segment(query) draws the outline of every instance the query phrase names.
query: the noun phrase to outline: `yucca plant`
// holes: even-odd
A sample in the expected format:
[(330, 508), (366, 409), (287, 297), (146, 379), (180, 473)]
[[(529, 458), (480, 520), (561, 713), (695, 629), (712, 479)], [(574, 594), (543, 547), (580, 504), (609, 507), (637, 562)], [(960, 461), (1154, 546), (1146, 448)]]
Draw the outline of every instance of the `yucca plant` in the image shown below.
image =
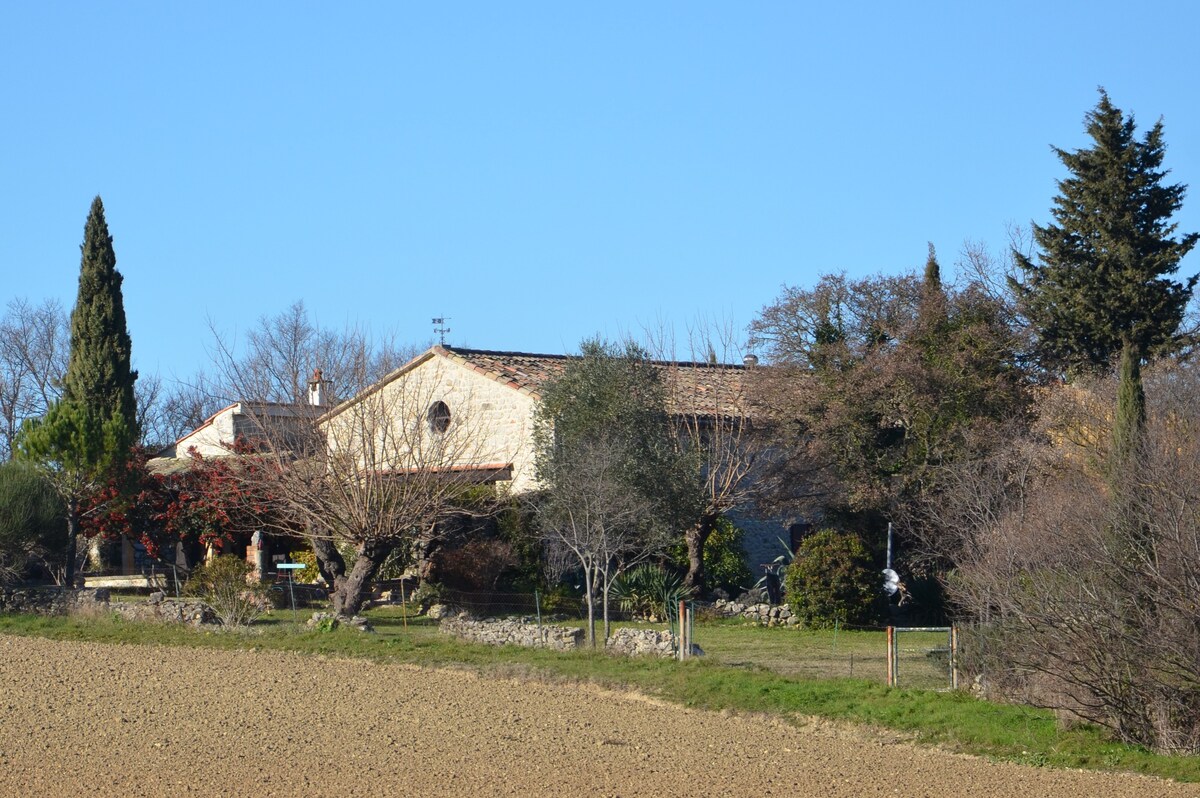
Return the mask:
[(690, 599), (694, 591), (685, 587), (680, 576), (652, 563), (644, 563), (621, 575), (613, 585), (612, 594), (621, 610), (634, 619), (656, 621), (668, 617), (670, 608), (682, 600)]

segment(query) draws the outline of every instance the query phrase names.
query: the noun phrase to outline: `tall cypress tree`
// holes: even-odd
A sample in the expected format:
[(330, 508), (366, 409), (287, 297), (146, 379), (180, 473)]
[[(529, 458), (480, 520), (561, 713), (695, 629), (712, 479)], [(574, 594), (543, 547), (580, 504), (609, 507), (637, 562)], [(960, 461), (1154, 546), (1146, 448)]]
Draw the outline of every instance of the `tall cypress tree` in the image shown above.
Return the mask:
[(137, 373), (131, 370), (131, 341), (128, 333), (121, 289), (123, 277), (116, 269), (116, 260), (101, 198), (97, 196), (93, 201), (85, 228), (77, 300), (71, 315), (70, 355), (65, 381), (64, 398), (82, 405), (102, 419), (118, 413), (135, 437), (137, 428), (134, 389)]
[(137, 374), (130, 369), (130, 338), (127, 331), (121, 291), (122, 276), (115, 269), (116, 261), (101, 199), (95, 197), (85, 228), (77, 301), (72, 314), (71, 348), (62, 398), (48, 410), (44, 418), (25, 422), (17, 445), (20, 457), (34, 464), (47, 477), (66, 505), (68, 525), (65, 562), (65, 582), (69, 586), (75, 582), (75, 553), (83, 503), (124, 464), (137, 437), (136, 410), (133, 388)]
[(1019, 252), (1014, 254), (1026, 280), (1016, 287), (1037, 333), (1043, 362), (1051, 368), (1069, 373), (1108, 371), (1119, 354), (1121, 386), (1114, 441), (1118, 461), (1134, 446), (1145, 411), (1139, 365), (1150, 357), (1172, 351), (1182, 345), (1177, 332), (1197, 279), (1194, 275), (1182, 283), (1170, 278), (1200, 237), (1196, 232), (1176, 238), (1171, 216), (1181, 207), (1186, 188), (1185, 184), (1165, 184), (1163, 127), (1160, 119), (1139, 142), (1135, 137), (1135, 121), (1113, 105), (1103, 88), (1099, 103), (1086, 116), (1086, 129), (1094, 145), (1073, 152), (1054, 148), (1071, 175), (1057, 183), (1061, 193), (1054, 199), (1053, 224), (1034, 227), (1034, 237), (1040, 251), (1037, 264)]

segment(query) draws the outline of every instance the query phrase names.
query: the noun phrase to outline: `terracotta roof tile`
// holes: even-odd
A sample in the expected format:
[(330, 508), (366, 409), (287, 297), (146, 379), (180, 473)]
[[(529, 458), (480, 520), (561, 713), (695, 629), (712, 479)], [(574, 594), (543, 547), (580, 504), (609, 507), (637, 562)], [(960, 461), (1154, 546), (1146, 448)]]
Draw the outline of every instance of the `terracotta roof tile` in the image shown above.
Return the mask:
[[(671, 412), (704, 415), (737, 415), (745, 412), (744, 389), (745, 365), (653, 361), (653, 365), (660, 369), (667, 389)], [(449, 358), (490, 378), (538, 398), (542, 386), (545, 382), (562, 374), (567, 364), (578, 356), (541, 354), (467, 349), (454, 347), (434, 347)]]

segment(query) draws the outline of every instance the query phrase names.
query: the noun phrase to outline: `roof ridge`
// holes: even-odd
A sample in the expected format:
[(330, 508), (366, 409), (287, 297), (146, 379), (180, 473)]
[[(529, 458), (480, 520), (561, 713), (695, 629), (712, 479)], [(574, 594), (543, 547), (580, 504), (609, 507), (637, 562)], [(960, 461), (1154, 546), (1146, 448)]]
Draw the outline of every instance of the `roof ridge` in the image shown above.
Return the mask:
[[(446, 352), (464, 356), (473, 355), (520, 357), (561, 360), (576, 360), (582, 358), (580, 354), (558, 354), (515, 351), (477, 349), (444, 345), (433, 348), (440, 348)], [(743, 370), (747, 367), (743, 363), (713, 363), (705, 361), (689, 361), (661, 360), (652, 358), (645, 361), (652, 365), (661, 366), (695, 367), (702, 368), (725, 368)]]

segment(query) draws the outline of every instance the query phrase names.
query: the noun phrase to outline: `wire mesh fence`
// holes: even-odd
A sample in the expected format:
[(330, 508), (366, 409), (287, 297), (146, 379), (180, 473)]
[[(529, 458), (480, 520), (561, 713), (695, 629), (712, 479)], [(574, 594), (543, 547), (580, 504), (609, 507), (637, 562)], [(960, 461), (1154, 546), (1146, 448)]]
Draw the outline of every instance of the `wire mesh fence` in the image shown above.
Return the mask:
[[(463, 591), (443, 589), (431, 599), (424, 599), (459, 609), (479, 618), (524, 617), (550, 622), (561, 620), (579, 621), (588, 618), (587, 602), (583, 597), (536, 591), (532, 593), (517, 593), (490, 591)], [(666, 622), (665, 612), (661, 616), (637, 617), (614, 598), (609, 600), (608, 616), (611, 621), (625, 621), (648, 620), (654, 622)], [(601, 599), (597, 599), (594, 606), (594, 612), (598, 620), (603, 617), (603, 605)], [(393, 590), (391, 602), (396, 603), (401, 597)]]
[[(734, 667), (766, 668), (781, 674), (803, 678), (856, 678), (907, 688), (942, 690), (954, 685), (950, 627), (903, 628), (889, 637), (887, 626), (836, 626), (832, 629), (764, 628), (737, 618), (720, 617), (702, 602), (688, 604), (695, 611), (687, 625), (689, 653), (693, 642), (707, 658)], [(539, 592), (461, 591), (442, 589), (433, 597), (421, 596), (418, 604), (409, 604), (409, 617), (420, 611), (419, 605), (442, 604), (481, 619), (516, 618), (532, 624), (580, 625), (586, 622), (587, 606), (583, 597)], [(680, 635), (677, 601), (655, 613), (633, 615), (619, 601), (611, 600), (609, 618), (616, 623), (656, 628)], [(412, 602), (409, 591), (389, 590), (390, 602), (398, 606), (403, 599)], [(595, 609), (597, 623), (602, 620), (602, 607), (598, 600)]]
[(957, 656), (957, 630), (953, 627), (888, 627), (887, 634), (889, 656), (887, 682), (890, 686), (932, 689), (950, 689), (958, 686)]

